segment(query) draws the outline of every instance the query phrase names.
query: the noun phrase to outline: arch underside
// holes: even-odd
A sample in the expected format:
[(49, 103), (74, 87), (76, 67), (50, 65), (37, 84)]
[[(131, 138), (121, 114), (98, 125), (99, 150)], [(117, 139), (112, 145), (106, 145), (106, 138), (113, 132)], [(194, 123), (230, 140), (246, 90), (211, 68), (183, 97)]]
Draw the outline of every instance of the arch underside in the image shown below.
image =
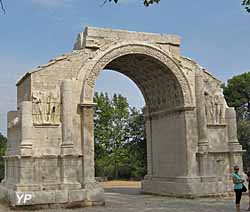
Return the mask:
[(169, 69), (154, 58), (141, 54), (128, 54), (115, 59), (108, 64), (104, 69), (111, 69), (119, 72), (125, 75), (135, 82), (141, 91), (144, 97), (148, 111), (149, 112), (155, 112), (178, 107), (183, 106), (183, 98), (182, 94), (181, 89), (176, 79)]

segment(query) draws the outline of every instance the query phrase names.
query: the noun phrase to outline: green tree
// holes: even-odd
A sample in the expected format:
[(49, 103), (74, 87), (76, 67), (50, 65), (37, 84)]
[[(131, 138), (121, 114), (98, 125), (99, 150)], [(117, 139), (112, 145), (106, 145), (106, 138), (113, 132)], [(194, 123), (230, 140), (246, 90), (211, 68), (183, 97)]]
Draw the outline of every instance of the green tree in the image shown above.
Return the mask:
[[(242, 0), (242, 4), (245, 8), (247, 12), (250, 12), (250, 0)], [(148, 6), (155, 3), (159, 3), (161, 1), (159, 0), (143, 0), (144, 5), (147, 6)], [(3, 2), (3, 0), (0, 0), (0, 5), (2, 10), (4, 14), (6, 13), (5, 8)], [(104, 0), (104, 4), (103, 2), (104, 5), (107, 1), (112, 2), (118, 3), (120, 1), (118, 0)]]
[(242, 146), (246, 151), (243, 156), (243, 161), (244, 169), (249, 169), (250, 167), (250, 72), (247, 72), (242, 74), (235, 76), (228, 80), (227, 85), (223, 85), (223, 92), (229, 106), (234, 107), (235, 107), (237, 116), (238, 139)]
[(94, 130), (95, 152), (95, 163), (96, 175), (99, 176), (107, 176), (107, 169), (109, 169), (109, 155), (107, 150), (109, 146), (109, 139), (111, 136), (111, 131), (112, 133), (111, 126), (113, 109), (112, 108), (111, 103), (107, 94), (99, 93), (101, 94), (95, 93), (94, 100), (95, 103), (97, 104), (94, 117), (94, 123), (95, 127)]
[(233, 77), (229, 79), (226, 86), (224, 84), (223, 88), (225, 97), (229, 106), (235, 107), (237, 112), (237, 116), (240, 120), (241, 119), (249, 118), (250, 110), (250, 72), (247, 72)]
[[(247, 12), (250, 12), (250, 0), (242, 0), (242, 4), (245, 8)], [(159, 0), (143, 0), (144, 5), (147, 6), (148, 6), (155, 3), (159, 3), (161, 1)], [(120, 1), (118, 0), (108, 0), (109, 2), (113, 2), (117, 3)], [(106, 0), (105, 0), (104, 3), (108, 1)]]
[(6, 150), (7, 144), (7, 138), (3, 135), (0, 133), (0, 157), (4, 155)]
[(242, 4), (245, 8), (247, 12), (250, 12), (250, 0), (243, 0)]
[(0, 5), (2, 10), (4, 14), (6, 13), (3, 2), (4, 1), (0, 0)]
[(127, 100), (123, 97), (120, 95), (117, 96), (116, 93), (113, 97), (112, 102), (113, 111), (111, 121), (111, 136), (109, 140), (109, 154), (111, 158), (111, 164), (113, 164), (114, 170), (114, 177), (116, 180), (119, 176), (119, 169), (122, 165), (127, 163), (128, 159), (127, 155), (128, 155), (127, 151), (124, 147), (123, 149), (125, 143), (127, 142), (128, 122), (129, 113)]
[[(147, 6), (148, 6), (154, 3), (158, 3), (161, 1), (159, 0), (143, 0), (144, 5)], [(120, 1), (118, 0), (108, 0), (109, 2), (113, 2), (117, 3)], [(104, 3), (108, 1), (106, 0), (105, 0)]]
[(4, 156), (7, 146), (7, 138), (3, 135), (0, 133), (0, 179), (1, 181), (4, 177), (4, 160), (2, 156)]
[(131, 177), (140, 178), (141, 178), (146, 174), (147, 164), (146, 142), (145, 135), (144, 123), (144, 119), (142, 111), (135, 108), (130, 108), (129, 127), (129, 142), (127, 143), (127, 147), (129, 151), (130, 160), (131, 162), (130, 166), (131, 172)]
[(131, 109), (128, 104), (127, 99), (120, 95), (114, 95), (110, 100), (107, 93), (95, 93), (94, 101), (97, 103), (94, 119), (95, 127), (95, 139), (95, 162), (96, 176), (106, 176), (111, 179), (137, 177), (141, 177), (144, 175), (146, 167), (144, 162), (145, 160), (145, 148), (143, 117), (139, 111), (134, 108)]
[(123, 148), (124, 144), (126, 143), (128, 127), (128, 119), (129, 113), (127, 100), (119, 94), (117, 97), (116, 93), (110, 101), (108, 95), (101, 93), (100, 95), (96, 92), (94, 100), (97, 103), (95, 119), (95, 136), (96, 158), (96, 168), (100, 170), (101, 168), (97, 166), (99, 162), (103, 168), (102, 173), (107, 175), (107, 172), (116, 179), (118, 178), (119, 168), (128, 161), (127, 155), (128, 155), (125, 148)]
[(246, 150), (243, 155), (243, 166), (245, 169), (249, 169), (250, 167), (250, 121), (246, 120), (238, 120), (237, 124), (238, 130), (238, 137), (239, 141), (244, 149)]
[(0, 133), (0, 157), (4, 155), (6, 150), (7, 144), (7, 139), (4, 135)]

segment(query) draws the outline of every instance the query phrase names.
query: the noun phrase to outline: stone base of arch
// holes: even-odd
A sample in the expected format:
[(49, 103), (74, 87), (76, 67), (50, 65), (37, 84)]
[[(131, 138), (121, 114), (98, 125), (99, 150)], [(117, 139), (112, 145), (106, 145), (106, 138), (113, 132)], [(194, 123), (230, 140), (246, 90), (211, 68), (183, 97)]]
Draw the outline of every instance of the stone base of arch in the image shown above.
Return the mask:
[(223, 181), (216, 182), (216, 176), (212, 177), (192, 177), (194, 178), (188, 177), (180, 177), (172, 179), (146, 179), (142, 181), (142, 192), (144, 193), (162, 195), (176, 197), (194, 198), (199, 197), (217, 196), (220, 195), (227, 194), (232, 191), (232, 184), (231, 180)]
[[(196, 159), (199, 167), (198, 172), (199, 174), (191, 176), (177, 176), (161, 177), (154, 175), (146, 175), (143, 180), (141, 189), (142, 193), (168, 196), (189, 198), (222, 196), (230, 194), (233, 190), (233, 185), (231, 175), (233, 171), (233, 166), (236, 164), (242, 167), (242, 152), (241, 145), (235, 143), (231, 144), (229, 149), (224, 151), (210, 152), (204, 154), (204, 152), (198, 153), (196, 155)], [(171, 170), (168, 171), (171, 173)]]
[[(2, 185), (0, 185), (0, 196), (2, 200), (6, 200), (10, 206), (15, 208), (36, 209), (71, 208), (81, 207), (98, 206), (104, 205), (103, 192), (89, 191), (85, 189), (73, 190), (68, 190), (46, 191), (34, 191), (18, 192), (14, 190), (9, 189)], [(28, 195), (32, 195), (32, 201), (28, 200), (25, 203), (24, 199)], [(88, 196), (92, 196), (92, 199), (88, 199)], [(24, 196), (21, 195), (24, 194)]]
[[(104, 205), (104, 191), (101, 185), (95, 181), (89, 182), (80, 182), (76, 180), (76, 176), (77, 164), (82, 162), (82, 157), (79, 155), (70, 155), (62, 157), (51, 157), (39, 158), (28, 156), (20, 156), (5, 156), (5, 160), (8, 165), (8, 169), (12, 172), (12, 176), (7, 177), (0, 183), (0, 199), (8, 203), (12, 208), (20, 208), (24, 207), (28, 209), (51, 208), (68, 208), (83, 207), (99, 205)], [(40, 176), (37, 175), (51, 176), (52, 177), (58, 173), (58, 166), (61, 171), (61, 177), (65, 177), (61, 180), (56, 180), (48, 182), (35, 181), (34, 179)], [(42, 164), (45, 164), (39, 173), (34, 174), (34, 170), (40, 169)], [(19, 173), (16, 173), (12, 170), (19, 170)]]

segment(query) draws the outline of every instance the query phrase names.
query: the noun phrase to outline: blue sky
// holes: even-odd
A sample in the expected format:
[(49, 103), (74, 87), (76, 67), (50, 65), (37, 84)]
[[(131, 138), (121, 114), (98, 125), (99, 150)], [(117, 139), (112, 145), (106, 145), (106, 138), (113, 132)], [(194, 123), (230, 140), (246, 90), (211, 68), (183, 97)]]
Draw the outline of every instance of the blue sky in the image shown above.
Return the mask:
[[(208, 1), (192, 0), (187, 1), (161, 0), (160, 4), (145, 8), (140, 0), (120, 0), (121, 3), (117, 5), (108, 3), (101, 8), (102, 0), (3, 0), (7, 11), (6, 15), (0, 15), (0, 94), (1, 98), (0, 105), (0, 132), (6, 133), (6, 112), (16, 108), (16, 90), (15, 83), (24, 73), (41, 64), (45, 63), (52, 58), (72, 50), (77, 33), (83, 31), (85, 26), (105, 27), (158, 33), (177, 34), (182, 37), (182, 55), (195, 59), (219, 79), (225, 81), (234, 75), (250, 70), (250, 15), (245, 12), (241, 5), (241, 0), (212, 0)], [(143, 106), (143, 101), (135, 85), (126, 78), (112, 72), (102, 73), (97, 83), (97, 90), (107, 91), (111, 93), (115, 91), (127, 96), (131, 104), (135, 106)]]

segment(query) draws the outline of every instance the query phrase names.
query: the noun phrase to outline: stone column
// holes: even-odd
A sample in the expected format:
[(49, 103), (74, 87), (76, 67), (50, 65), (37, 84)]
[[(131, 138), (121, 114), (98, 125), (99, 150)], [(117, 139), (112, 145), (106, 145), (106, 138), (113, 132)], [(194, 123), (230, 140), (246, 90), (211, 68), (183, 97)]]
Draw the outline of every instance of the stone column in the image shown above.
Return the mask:
[(83, 154), (82, 167), (82, 175), (83, 179), (82, 180), (83, 186), (86, 191), (86, 203), (90, 202), (91, 204), (94, 202), (104, 202), (104, 190), (101, 185), (97, 182), (95, 180), (94, 156), (94, 124), (93, 120), (94, 110), (95, 104), (91, 103), (87, 104), (86, 103), (84, 104), (80, 104), (82, 116), (82, 150)]
[(202, 71), (197, 71), (195, 79), (196, 83), (195, 85), (196, 101), (197, 119), (198, 139), (198, 151), (199, 161), (200, 175), (202, 176), (206, 176), (207, 174), (208, 151), (207, 127), (207, 123), (205, 111), (204, 87), (204, 83), (202, 73), (203, 75)]
[(145, 128), (146, 141), (147, 141), (146, 145), (147, 149), (147, 176), (146, 174), (145, 179), (150, 180), (152, 178), (153, 172), (153, 165), (152, 144), (152, 120), (149, 112), (148, 112), (146, 108), (145, 108), (143, 112), (144, 112)]
[(95, 182), (95, 178), (94, 159), (94, 125), (93, 120), (94, 110), (95, 104), (91, 103), (89, 104), (82, 104), (80, 105), (82, 113), (82, 136), (83, 142), (82, 140), (83, 150), (82, 148), (83, 154), (83, 184), (85, 185), (90, 184)]
[(21, 141), (19, 149), (21, 157), (22, 156), (30, 156), (32, 155), (32, 151), (33, 127), (32, 107), (32, 102), (30, 101), (23, 101), (21, 104), (20, 108), (21, 120)]
[(77, 175), (78, 157), (74, 149), (73, 136), (73, 128), (74, 130), (73, 121), (73, 85), (72, 80), (64, 80), (61, 87), (62, 99), (62, 133), (61, 156), (61, 173), (62, 183), (61, 187), (64, 189), (77, 189), (81, 188), (81, 184), (78, 182)]
[(73, 125), (72, 104), (73, 104), (72, 99), (73, 92), (72, 85), (72, 81), (70, 80), (64, 80), (62, 84), (61, 90), (62, 96), (62, 141), (61, 150), (63, 155), (73, 155), (73, 132), (72, 134), (73, 129)]
[(237, 164), (238, 165), (242, 167), (242, 154), (243, 152), (242, 147), (239, 143), (237, 137), (237, 131), (236, 114), (235, 109), (232, 107), (226, 109), (225, 118), (227, 124), (228, 134), (228, 143), (230, 159), (230, 172), (234, 171), (233, 170), (233, 166)]
[(232, 107), (226, 109), (225, 117), (228, 129), (228, 137), (229, 141), (228, 141), (230, 146), (239, 145), (239, 143), (237, 137), (237, 131), (236, 114), (235, 109)]

